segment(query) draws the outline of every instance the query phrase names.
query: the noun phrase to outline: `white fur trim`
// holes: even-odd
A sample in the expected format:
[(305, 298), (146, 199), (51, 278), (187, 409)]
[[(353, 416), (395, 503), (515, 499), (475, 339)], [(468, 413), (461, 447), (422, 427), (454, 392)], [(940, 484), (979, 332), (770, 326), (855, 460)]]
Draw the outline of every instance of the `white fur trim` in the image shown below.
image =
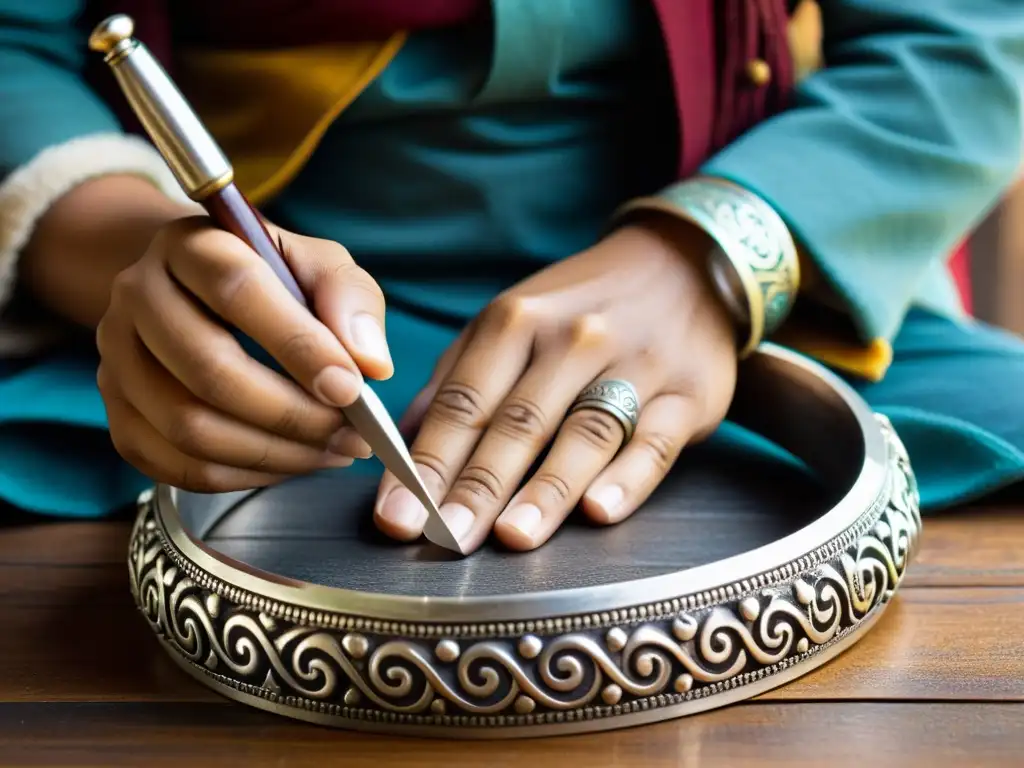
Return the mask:
[(150, 180), (164, 193), (176, 199), (187, 200), (162, 157), (152, 145), (138, 137), (112, 133), (103, 133), (84, 136), (44, 149), (30, 161), (13, 172), (0, 185), (0, 311), (7, 304), (14, 290), (19, 255), (29, 241), (37, 222), (57, 200), (81, 183), (95, 177), (114, 174), (134, 174)]

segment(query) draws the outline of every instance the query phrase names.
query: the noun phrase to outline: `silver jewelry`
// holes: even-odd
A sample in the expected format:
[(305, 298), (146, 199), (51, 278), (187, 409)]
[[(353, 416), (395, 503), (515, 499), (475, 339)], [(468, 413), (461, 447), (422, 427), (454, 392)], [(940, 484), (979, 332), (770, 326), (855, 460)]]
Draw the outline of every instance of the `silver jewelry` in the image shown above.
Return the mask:
[(697, 177), (673, 185), (656, 196), (633, 200), (622, 208), (619, 215), (624, 216), (640, 211), (659, 211), (688, 221), (704, 230), (718, 244), (709, 257), (709, 268), (714, 287), (743, 331), (740, 356), (745, 357), (782, 325), (796, 299), (800, 284), (800, 265), (796, 244), (783, 219), (767, 202), (751, 191), (724, 179), (709, 177)]
[(637, 426), (639, 413), (639, 399), (636, 389), (630, 382), (619, 379), (609, 379), (596, 382), (583, 389), (570, 408), (570, 414), (583, 409), (596, 409), (609, 413), (619, 421), (624, 431), (624, 443), (630, 440)]

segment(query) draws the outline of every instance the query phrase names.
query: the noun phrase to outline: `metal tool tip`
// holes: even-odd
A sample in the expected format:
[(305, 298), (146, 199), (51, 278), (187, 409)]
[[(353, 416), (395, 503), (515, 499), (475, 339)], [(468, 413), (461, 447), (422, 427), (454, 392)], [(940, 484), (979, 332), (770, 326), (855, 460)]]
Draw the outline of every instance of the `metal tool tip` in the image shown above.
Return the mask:
[(469, 553), (464, 550), (461, 544), (452, 534), (439, 514), (429, 516), (424, 528), (424, 535), (426, 539), (436, 545), (453, 552), (465, 556)]
[(134, 33), (134, 22), (130, 16), (123, 14), (116, 14), (105, 19), (97, 25), (88, 40), (89, 48), (94, 51), (105, 54), (112, 52), (119, 45), (131, 39)]

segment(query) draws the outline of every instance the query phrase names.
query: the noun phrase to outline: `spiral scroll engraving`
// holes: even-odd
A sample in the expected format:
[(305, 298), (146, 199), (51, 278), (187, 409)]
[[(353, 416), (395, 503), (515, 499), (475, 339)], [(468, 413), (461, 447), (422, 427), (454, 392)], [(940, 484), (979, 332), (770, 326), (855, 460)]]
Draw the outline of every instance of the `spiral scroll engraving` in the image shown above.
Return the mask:
[(130, 584), (137, 605), (165, 646), (193, 671), (231, 689), (267, 700), (286, 711), (316, 711), (338, 726), (364, 721), (423, 726), (519, 726), (613, 717), (717, 695), (770, 676), (831, 647), (885, 607), (914, 553), (921, 525), (918, 492), (905, 450), (884, 417), (878, 417), (889, 445), (890, 471), (882, 496), (845, 533), (791, 564), (736, 584), (666, 602), (595, 614), (514, 623), (447, 626), (406, 624), (310, 611), (257, 596), (215, 579), (184, 558), (164, 534), (149, 493), (142, 498), (129, 549)]
[(799, 282), (797, 261), (791, 254), (793, 247), (792, 238), (779, 216), (761, 200), (747, 191), (717, 181), (708, 180), (698, 185), (680, 185), (672, 194), (673, 202), (707, 224), (708, 231), (719, 234), (741, 255), (743, 263), (751, 270), (758, 289), (761, 293), (765, 316), (765, 334), (769, 335), (778, 328), (787, 315)]

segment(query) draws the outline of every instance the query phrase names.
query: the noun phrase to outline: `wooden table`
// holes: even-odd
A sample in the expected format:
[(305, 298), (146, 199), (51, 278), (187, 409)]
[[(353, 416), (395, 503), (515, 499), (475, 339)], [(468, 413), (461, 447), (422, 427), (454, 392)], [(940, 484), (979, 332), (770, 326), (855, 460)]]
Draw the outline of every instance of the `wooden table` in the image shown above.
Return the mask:
[(129, 522), (39, 524), (25, 519), (0, 530), (0, 765), (146, 766), (331, 766), (530, 766), (764, 766), (1024, 766), (1024, 505), (1013, 501), (927, 520), (921, 552), (900, 595), (879, 624), (858, 646), (809, 676), (750, 703), (666, 723), (596, 735), (487, 743), (462, 743), (365, 736), (296, 723), (227, 702), (187, 677), (165, 657), (132, 605), (127, 588), (125, 559)]

